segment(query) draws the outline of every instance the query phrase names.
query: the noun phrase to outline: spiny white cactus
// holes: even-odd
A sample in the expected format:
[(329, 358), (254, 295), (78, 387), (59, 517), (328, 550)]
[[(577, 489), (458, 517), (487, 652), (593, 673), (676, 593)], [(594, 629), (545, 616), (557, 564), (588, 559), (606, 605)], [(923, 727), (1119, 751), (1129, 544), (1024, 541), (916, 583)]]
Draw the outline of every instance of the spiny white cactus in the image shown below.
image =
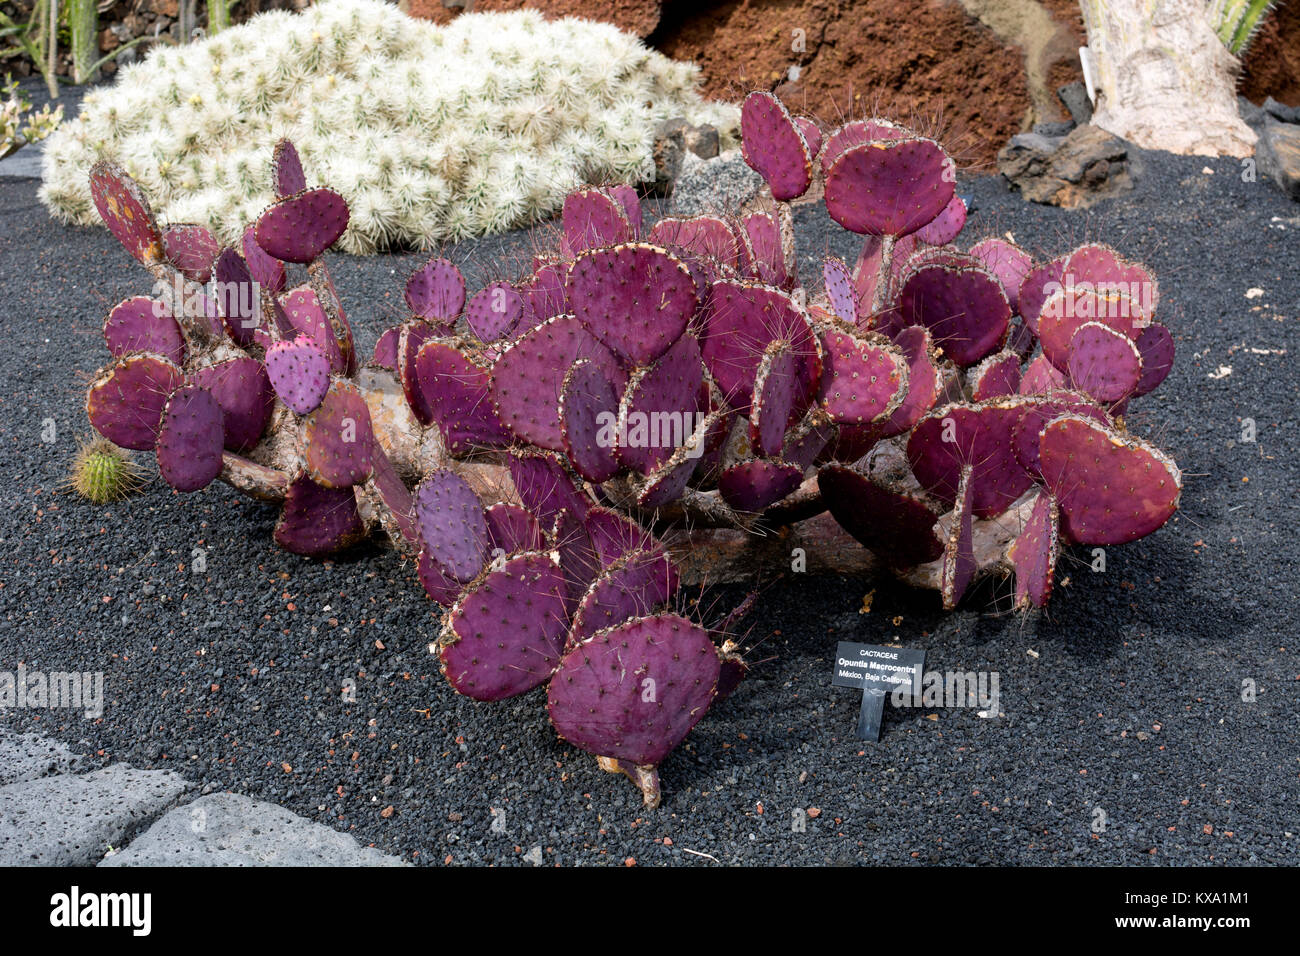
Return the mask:
[(547, 217), (560, 208), (566, 192), (582, 182), (636, 182), (653, 176), (653, 125), (674, 116), (717, 126), (730, 139), (739, 125), (735, 106), (701, 100), (696, 67), (665, 58), (612, 26), (574, 19), (549, 21), (532, 12), (465, 14), (443, 27), (408, 17), (380, 0), (323, 0), (299, 14), (269, 11), (204, 41), (178, 48), (158, 47), (141, 62), (121, 69), (114, 86), (89, 93), (76, 120), (64, 123), (45, 147), (41, 199), (65, 223), (99, 224), (88, 189), (88, 171), (98, 159), (114, 159), (142, 184), (163, 222), (203, 222), (228, 243), (273, 199), (269, 161), (274, 143), (283, 136), (295, 142), (312, 183), (329, 184), (349, 201), (353, 217), (340, 247), (359, 254), (406, 245), (427, 249), (445, 241), (502, 231)]

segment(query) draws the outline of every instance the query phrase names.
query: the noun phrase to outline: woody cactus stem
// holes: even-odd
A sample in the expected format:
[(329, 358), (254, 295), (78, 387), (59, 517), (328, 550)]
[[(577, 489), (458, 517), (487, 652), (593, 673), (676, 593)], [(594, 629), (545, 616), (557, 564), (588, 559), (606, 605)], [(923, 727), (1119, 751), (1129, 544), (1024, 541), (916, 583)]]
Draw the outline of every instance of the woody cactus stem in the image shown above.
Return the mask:
[(1256, 136), (1237, 114), (1236, 83), (1241, 65), (1216, 34), (1207, 0), (1082, 0), (1081, 5), (1098, 96), (1092, 123), (1144, 148), (1196, 155), (1247, 157), (1252, 154)]
[[(662, 800), (657, 768), (706, 713), (740, 686), (747, 666), (730, 631), (739, 613), (712, 623), (677, 614), (679, 585), (692, 569), (728, 581), (803, 543), (833, 570), (862, 569), (867, 551), (907, 582), (935, 589), (951, 609), (982, 574), (1013, 579), (1016, 607), (1045, 606), (1064, 547), (1124, 544), (1158, 529), (1177, 509), (1182, 481), (1175, 463), (1124, 426), (1129, 402), (1156, 389), (1173, 365), (1174, 338), (1157, 320), (1157, 281), (1147, 268), (1096, 242), (1041, 261), (998, 236), (957, 249), (967, 210), (953, 191), (950, 159), (938, 143), (884, 119), (855, 120), (827, 135), (765, 92), (747, 97), (741, 119), (746, 159), (767, 181), (776, 213), (660, 219), (646, 232), (637, 193), (626, 186), (586, 186), (567, 196), (555, 247), (538, 253), (528, 274), (469, 292), (459, 268), (435, 255), (405, 282), (406, 317), (361, 356), (322, 253), (344, 234), (350, 211), (338, 193), (309, 184), (294, 147), (282, 140), (272, 158), (277, 200), (225, 250), (200, 225), (158, 225), (137, 185), (109, 163), (92, 171), (92, 197), (111, 232), (165, 287), (157, 301), (139, 295), (112, 308), (103, 329), (112, 358), (86, 397), (91, 424), (117, 446), (154, 452), (162, 479), (184, 492), (218, 479), (281, 508), (274, 541), (303, 556), (328, 555), (376, 533), (407, 556), (418, 584), (443, 608), (435, 654), (452, 689), (480, 701), (500, 701), (543, 686), (555, 732), (635, 783), (650, 807)], [(789, 203), (805, 193), (819, 173), (828, 216), (864, 239), (856, 265), (826, 258), (817, 287), (796, 274)], [(672, 549), (658, 536), (671, 528), (680, 542)]]

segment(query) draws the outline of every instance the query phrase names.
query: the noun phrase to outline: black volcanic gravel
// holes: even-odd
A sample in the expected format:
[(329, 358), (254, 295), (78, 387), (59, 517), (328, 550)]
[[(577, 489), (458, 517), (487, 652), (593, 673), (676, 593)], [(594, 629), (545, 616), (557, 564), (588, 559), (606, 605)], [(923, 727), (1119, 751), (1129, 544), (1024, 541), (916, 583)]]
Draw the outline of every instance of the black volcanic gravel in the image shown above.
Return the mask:
[[(1177, 366), (1160, 391), (1136, 402), (1129, 425), (1173, 453), (1187, 476), (1181, 512), (1158, 534), (1108, 552), (1106, 573), (1092, 573), (1088, 551), (1073, 551), (1047, 613), (998, 614), (979, 606), (944, 615), (935, 597), (883, 580), (771, 576), (753, 618), (752, 677), (703, 721), (663, 768), (664, 806), (646, 812), (634, 790), (558, 740), (546, 721), (541, 691), (498, 705), (480, 705), (452, 693), (425, 648), (437, 633), (437, 609), (395, 555), (371, 547), (334, 561), (305, 561), (272, 546), (273, 511), (221, 486), (179, 497), (157, 480), (129, 502), (99, 508), (58, 490), (79, 437), (88, 433), (82, 401), (89, 376), (106, 360), (99, 324), (110, 305), (151, 285), (104, 229), (63, 228), (46, 217), (32, 180), (0, 180), (0, 324), (10, 359), (0, 367), (0, 444), (11, 467), (0, 528), (0, 669), (104, 670), (108, 703), (102, 720), (20, 710), (0, 715), (0, 725), (48, 733), (101, 760), (176, 770), (206, 786), (272, 801), (418, 863), (521, 863), (535, 846), (546, 864), (864, 863), (1159, 864), (1300, 864), (1300, 645), (1294, 601), (1300, 577), (1296, 451), (1300, 209), (1267, 184), (1243, 182), (1238, 162), (1142, 154), (1137, 193), (1082, 213), (1028, 205), (993, 176), (962, 183), (976, 204), (966, 237), (1005, 232), (1044, 254), (1097, 237), (1151, 264), (1161, 277), (1161, 316), (1177, 338)], [(973, 709), (889, 711), (880, 744), (854, 739), (858, 694), (829, 686), (836, 640), (898, 641), (927, 650), (928, 669), (998, 672), (1003, 716), (982, 720)], [(399, 314), (402, 281), (420, 256), (328, 259), (364, 351)], [(532, 236), (519, 233), (464, 244), (452, 251), (475, 287), (531, 249)], [(811, 206), (796, 213), (807, 276), (827, 249), (851, 257), (856, 241)], [(1255, 420), (1259, 441), (1242, 443), (1242, 418)], [(45, 420), (56, 422), (57, 441), (41, 443)], [(206, 555), (206, 572), (191, 570), (196, 548)], [(1242, 701), (1245, 681), (1258, 688), (1254, 702)], [(355, 703), (339, 693), (354, 680)]]

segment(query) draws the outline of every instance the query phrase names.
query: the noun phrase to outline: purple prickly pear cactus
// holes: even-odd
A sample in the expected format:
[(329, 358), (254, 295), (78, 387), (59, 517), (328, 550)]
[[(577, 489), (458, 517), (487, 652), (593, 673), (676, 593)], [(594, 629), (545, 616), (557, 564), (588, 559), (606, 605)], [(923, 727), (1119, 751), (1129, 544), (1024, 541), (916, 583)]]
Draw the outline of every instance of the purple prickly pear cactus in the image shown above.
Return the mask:
[(276, 193), (279, 198), (284, 199), (306, 190), (307, 186), (305, 176), (299, 155), (292, 142), (287, 139), (281, 139), (276, 144), (273, 151), (272, 170)]
[(463, 312), (465, 301), (465, 283), (459, 269), (445, 258), (434, 257), (409, 277), (405, 291), (405, 301), (410, 310), (435, 326), (440, 334), (449, 334), (454, 327), (454, 322)]
[[(595, 634), (566, 653), (548, 687), (548, 713), (561, 738), (591, 753), (645, 768), (655, 768), (686, 737), (713, 701), (721, 666), (713, 643), (705, 629), (673, 613), (634, 619)], [(644, 791), (647, 804), (656, 805), (660, 799), (656, 781), (655, 789)]]
[(224, 437), (222, 409), (212, 394), (197, 386), (183, 386), (171, 394), (163, 410), (155, 450), (160, 472), (165, 481), (178, 491), (187, 492), (201, 489), (214, 480), (221, 471)]
[(329, 360), (317, 344), (309, 339), (299, 338), (275, 343), (266, 353), (266, 366), (269, 378), (277, 396), (292, 410), (301, 415), (306, 415), (319, 406), (330, 386), (330, 371)]
[(87, 415), (91, 424), (101, 435), (120, 447), (136, 450), (149, 450), (154, 448), (160, 425), (160, 418), (169, 396), (184, 384), (184, 372), (164, 356), (146, 353), (133, 353), (122, 358), (102, 371), (89, 390), (86, 403)]
[(778, 99), (770, 93), (752, 92), (744, 100), (741, 115), (743, 156), (747, 164), (762, 176), (768, 184), (773, 198), (779, 202), (792, 200), (802, 195), (811, 183), (813, 155), (801, 129)]
[[(1159, 299), (1150, 269), (1096, 242), (1039, 261), (1006, 239), (984, 238), (965, 253), (950, 245), (967, 221), (949, 157), (937, 143), (884, 119), (853, 120), (827, 133), (761, 92), (742, 107), (743, 155), (771, 187), (762, 207), (656, 222), (642, 242), (642, 206), (631, 186), (583, 187), (566, 201), (561, 231), (520, 274), (496, 274), (469, 299), (458, 266), (435, 256), (406, 283), (409, 318), (383, 331), (365, 367), (322, 253), (347, 229), (348, 205), (329, 189), (308, 188), (295, 150), (283, 140), (271, 160), (278, 201), (254, 222), (220, 229), (243, 242), (221, 250), (203, 226), (158, 227), (139, 187), (111, 163), (94, 167), (91, 192), (110, 230), (168, 291), (120, 303), (103, 324), (111, 358), (86, 395), (89, 421), (110, 442), (154, 453), (164, 481), (190, 491), (215, 479), (281, 508), (273, 540), (294, 554), (327, 556), (374, 534), (397, 547), (426, 595), (446, 608), (437, 651), (445, 677), (460, 694), (496, 701), (548, 684), (548, 711), (559, 734), (633, 780), (652, 806), (660, 799), (657, 767), (712, 704), (733, 691), (749, 668), (723, 624), (711, 629), (665, 608), (708, 606), (679, 593), (684, 578), (728, 574), (773, 552), (746, 541), (827, 540), (831, 562), (846, 554), (832, 520), (907, 582), (935, 589), (946, 608), (974, 599), (979, 576), (1014, 570), (1017, 608), (1045, 606), (1064, 547), (1128, 542), (1158, 529), (1178, 508), (1182, 477), (1170, 458), (1128, 431), (1129, 406), (1171, 373), (1175, 333), (1153, 320)], [(791, 200), (811, 194), (816, 171), (829, 217), (863, 238), (855, 260), (825, 259), (814, 288), (799, 275)], [(305, 263), (306, 282), (286, 291), (290, 271)], [(216, 279), (213, 300), (198, 284)]]
[(282, 262), (309, 263), (316, 259), (342, 235), (348, 225), (349, 215), (347, 204), (340, 195), (328, 189), (321, 188), (302, 192), (278, 201), (265, 211), (256, 224), (254, 235), (257, 244), (270, 256)]

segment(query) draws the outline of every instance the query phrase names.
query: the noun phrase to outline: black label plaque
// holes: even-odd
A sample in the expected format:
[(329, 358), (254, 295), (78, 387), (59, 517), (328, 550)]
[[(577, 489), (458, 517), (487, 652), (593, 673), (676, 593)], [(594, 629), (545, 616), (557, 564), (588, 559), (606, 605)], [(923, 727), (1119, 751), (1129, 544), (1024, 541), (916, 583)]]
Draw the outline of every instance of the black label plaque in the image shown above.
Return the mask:
[(838, 642), (833, 679), (833, 686), (862, 688), (863, 694), (857, 729), (858, 737), (878, 742), (886, 695), (899, 685), (921, 685), (925, 654), (923, 650), (872, 645), (852, 642)]

